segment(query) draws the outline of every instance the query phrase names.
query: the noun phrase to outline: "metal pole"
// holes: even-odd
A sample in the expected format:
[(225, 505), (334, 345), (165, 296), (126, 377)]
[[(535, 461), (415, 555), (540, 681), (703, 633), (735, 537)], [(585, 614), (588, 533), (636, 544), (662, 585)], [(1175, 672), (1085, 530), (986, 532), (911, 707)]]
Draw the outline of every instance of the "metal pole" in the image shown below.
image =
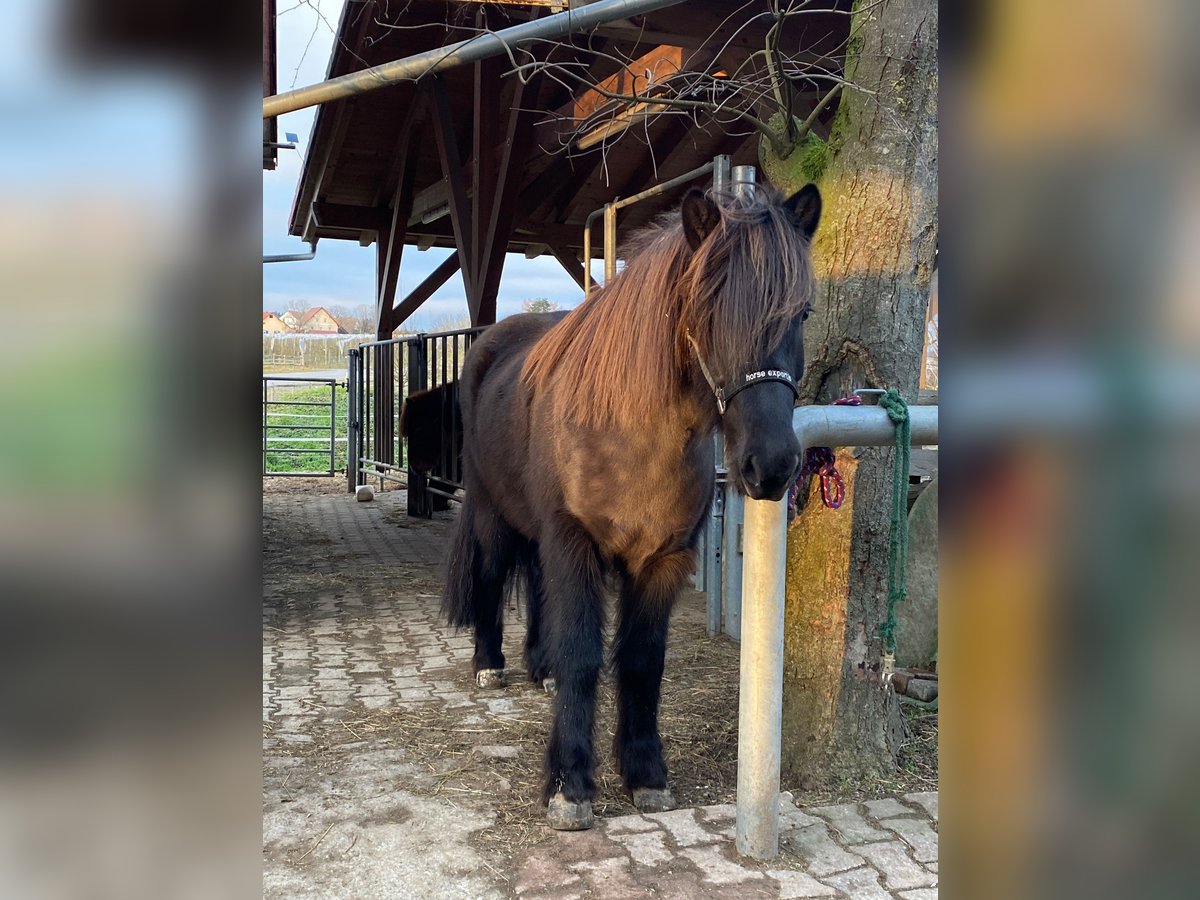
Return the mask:
[[(714, 491), (705, 538), (705, 587), (707, 606), (707, 629), (709, 636), (714, 636), (721, 631), (722, 619), (722, 601), (724, 594), (722, 582), (722, 544), (724, 508), (724, 492), (723, 443), (722, 432), (718, 429), (713, 436), (716, 477)], [(712, 161), (712, 188), (715, 193), (723, 193), (727, 188), (730, 177), (730, 156), (717, 154)]]
[(263, 103), (263, 119), (407, 81), (415, 81), (425, 76), (509, 52), (514, 48), (533, 41), (557, 38), (631, 16), (638, 16), (677, 4), (682, 0), (600, 0), (594, 3), (489, 33), (484, 33), (460, 42), (266, 98)]
[[(778, 853), (778, 791), (780, 770), (786, 543), (786, 510), (784, 501), (750, 501), (746, 502), (745, 527), (744, 608), (741, 651), (736, 842), (738, 852), (757, 859), (773, 859)], [(887, 446), (895, 441), (895, 427), (885, 410), (876, 406), (808, 406), (795, 410), (792, 425), (802, 447)], [(938, 406), (909, 406), (912, 445), (938, 443)]]
[[(739, 538), (743, 537), (745, 500), (730, 484), (726, 489), (724, 526), (725, 532), (723, 599), (725, 614), (725, 632), (735, 640), (741, 640), (743, 597), (742, 599), (744, 551), (739, 548)], [(732, 169), (730, 183), (734, 195), (740, 197), (753, 197), (755, 189), (756, 171), (754, 166), (739, 166)], [(740, 543), (744, 545), (744, 538)]]
[(263, 264), (300, 261), (306, 261), (315, 258), (317, 245), (315, 240), (309, 245), (311, 250), (307, 253), (286, 254), (263, 256), (262, 260)]
[(583, 247), (584, 279), (584, 294), (586, 299), (591, 287), (591, 265), (592, 261), (591, 238), (591, 230), (596, 217), (604, 213), (606, 207), (591, 212), (585, 221), (584, 230)]
[(336, 388), (337, 390), (336, 380), (331, 380), (330, 385), (331, 391), (330, 408), (329, 446), (330, 460), (329, 473), (331, 475), (335, 474), (336, 459), (335, 455), (336, 447)]
[(634, 204), (648, 198), (659, 195), (698, 178), (713, 171), (714, 163), (710, 161), (690, 171), (661, 183), (629, 197), (612, 201), (617, 210)]
[(614, 202), (604, 206), (604, 259), (605, 285), (607, 286), (616, 275), (616, 236), (617, 214), (618, 207)]
[(741, 647), (736, 830), (736, 845), (738, 852), (755, 859), (765, 860), (777, 857), (779, 832), (778, 807), (780, 769), (786, 539), (786, 507), (784, 501), (750, 500), (745, 503), (746, 532), (744, 582), (745, 605)]
[(713, 191), (720, 194), (728, 189), (730, 181), (730, 171), (731, 159), (729, 155), (722, 154), (715, 157), (713, 161)]
[(357, 382), (356, 359), (359, 351), (355, 348), (350, 348), (348, 356), (348, 375), (347, 382), (348, 400), (347, 423), (347, 489), (349, 493), (353, 493), (356, 487), (357, 465), (357, 449), (355, 432), (356, 400), (356, 386)]
[(262, 473), (265, 477), (267, 473), (268, 424), (268, 380), (263, 377), (263, 396), (262, 419)]
[(721, 577), (722, 569), (721, 553), (724, 493), (722, 484), (718, 481), (714, 488), (707, 527), (705, 553), (705, 584), (707, 615), (707, 631), (710, 636), (714, 636), (721, 631), (721, 602), (722, 590)]
[(732, 186), (735, 196), (753, 196), (756, 179), (756, 170), (754, 166), (737, 166), (732, 169)]
[(723, 590), (725, 618), (724, 631), (735, 640), (741, 639), (744, 566), (743, 536), (745, 509), (745, 498), (729, 484), (726, 488), (724, 507), (724, 547), (722, 557), (724, 576)]

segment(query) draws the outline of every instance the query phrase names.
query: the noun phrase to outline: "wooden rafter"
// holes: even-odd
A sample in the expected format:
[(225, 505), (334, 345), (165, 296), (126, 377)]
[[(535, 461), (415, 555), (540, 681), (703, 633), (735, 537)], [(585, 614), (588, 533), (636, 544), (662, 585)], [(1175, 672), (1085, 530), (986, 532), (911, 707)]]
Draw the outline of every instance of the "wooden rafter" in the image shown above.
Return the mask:
[(448, 205), (453, 232), (462, 262), (464, 282), (469, 296), (474, 288), (472, 280), (474, 255), (472, 244), (472, 230), (469, 218), (470, 210), (448, 93), (442, 80), (438, 78), (434, 80), (431, 88), (434, 112), (434, 131), (443, 178), (449, 189)]
[(504, 150), (500, 162), (485, 239), (478, 263), (480, 272), (475, 301), (477, 305), (472, 311), (472, 321), (477, 324), (495, 320), (497, 294), (506, 251), (512, 234), (524, 163), (530, 146), (534, 122), (537, 115), (537, 99), (544, 79), (535, 78), (528, 84), (516, 82), (505, 137)]
[(460, 270), (460, 254), (456, 251), (440, 264), (394, 308), (392, 318), (394, 327), (398, 327), (438, 290), (456, 272)]
[(559, 262), (570, 277), (583, 289), (584, 285), (584, 268), (574, 252), (559, 244), (549, 245), (552, 254)]

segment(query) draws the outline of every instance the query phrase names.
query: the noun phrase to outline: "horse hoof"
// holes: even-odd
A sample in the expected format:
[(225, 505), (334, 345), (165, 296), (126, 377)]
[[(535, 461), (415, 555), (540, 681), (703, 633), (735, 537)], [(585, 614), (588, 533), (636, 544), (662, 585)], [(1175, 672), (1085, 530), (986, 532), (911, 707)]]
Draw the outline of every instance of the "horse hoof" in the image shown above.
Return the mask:
[(545, 691), (549, 696), (554, 697), (557, 695), (557, 684), (555, 679), (551, 677), (548, 677), (542, 680), (542, 685)]
[(505, 669), (482, 669), (476, 673), (475, 678), (477, 686), (484, 688), (501, 688), (505, 686)]
[(566, 800), (560, 791), (550, 799), (547, 812), (547, 823), (552, 829), (564, 831), (576, 831), (590, 829), (593, 825), (594, 821), (591, 802), (587, 800), (577, 803)]
[(632, 801), (639, 812), (646, 813), (662, 812), (676, 809), (675, 801), (669, 788), (662, 789), (644, 788), (637, 788), (632, 791)]

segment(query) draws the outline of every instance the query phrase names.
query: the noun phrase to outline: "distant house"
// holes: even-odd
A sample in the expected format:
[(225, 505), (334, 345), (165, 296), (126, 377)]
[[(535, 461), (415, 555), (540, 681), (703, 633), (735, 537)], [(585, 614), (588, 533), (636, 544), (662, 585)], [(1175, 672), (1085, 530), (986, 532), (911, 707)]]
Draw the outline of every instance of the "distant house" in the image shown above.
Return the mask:
[(263, 312), (262, 316), (264, 333), (287, 333), (292, 330), (283, 319), (271, 312)]
[(298, 326), (303, 313), (291, 310), (288, 310), (280, 316), (281, 320), (292, 330), (296, 330)]
[[(298, 323), (294, 328), (297, 332), (312, 334), (344, 334), (348, 333), (329, 312), (322, 307), (312, 307), (299, 316)], [(284, 318), (286, 322), (286, 313)]]

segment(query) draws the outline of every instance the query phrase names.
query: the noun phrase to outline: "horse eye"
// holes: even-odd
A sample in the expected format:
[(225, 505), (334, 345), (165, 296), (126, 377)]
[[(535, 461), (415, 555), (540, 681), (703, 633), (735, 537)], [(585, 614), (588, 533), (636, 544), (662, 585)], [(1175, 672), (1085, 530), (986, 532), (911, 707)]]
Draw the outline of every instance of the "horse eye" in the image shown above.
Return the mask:
[(806, 305), (803, 311), (801, 316), (802, 322), (807, 320), (810, 315), (813, 311), (811, 303)]

